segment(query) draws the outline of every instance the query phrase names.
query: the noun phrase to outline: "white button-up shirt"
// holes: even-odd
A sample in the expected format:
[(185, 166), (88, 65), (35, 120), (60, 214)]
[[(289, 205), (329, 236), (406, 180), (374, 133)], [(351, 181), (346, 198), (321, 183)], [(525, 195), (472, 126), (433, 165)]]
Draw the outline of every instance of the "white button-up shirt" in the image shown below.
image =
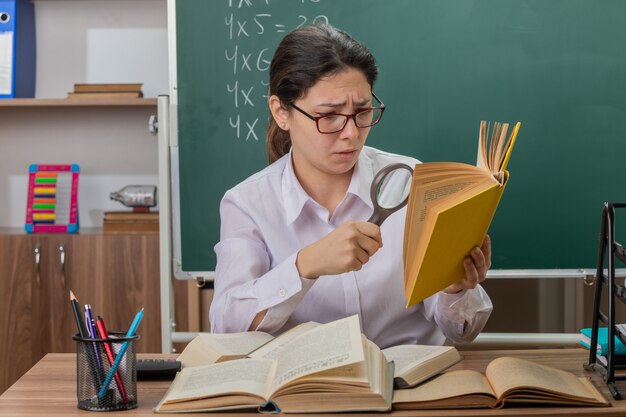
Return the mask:
[(402, 254), (406, 208), (391, 215), (381, 226), (383, 245), (360, 270), (312, 279), (301, 278), (295, 264), (298, 251), (320, 239), (347, 221), (368, 219), (374, 210), (370, 197), (370, 186), (376, 173), (386, 165), (402, 161), (413, 167), (417, 160), (364, 147), (356, 164), (347, 193), (332, 215), (305, 192), (295, 175), (290, 153), (228, 191), (221, 202), (221, 240), (215, 247), (217, 258), (214, 298), (210, 310), (212, 332), (246, 332), (257, 313), (269, 309), (257, 330), (277, 334), (301, 322), (312, 321), (324, 323), (355, 314), (359, 315), (363, 334), (382, 348), (399, 344), (443, 344), (446, 337), (456, 341), (470, 341), (483, 329), (492, 309), (491, 301), (481, 286), (452, 295), (440, 292), (411, 307), (406, 308)]

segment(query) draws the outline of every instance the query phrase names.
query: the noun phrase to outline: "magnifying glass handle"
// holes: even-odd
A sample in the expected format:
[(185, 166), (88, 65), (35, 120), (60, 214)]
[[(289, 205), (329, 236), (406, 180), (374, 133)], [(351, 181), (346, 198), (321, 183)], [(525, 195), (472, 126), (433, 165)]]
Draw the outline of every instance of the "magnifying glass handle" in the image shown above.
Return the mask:
[(375, 210), (371, 217), (368, 220), (368, 222), (373, 223), (379, 226), (380, 227), (383, 222), (388, 216), (388, 214), (379, 212), (380, 211)]

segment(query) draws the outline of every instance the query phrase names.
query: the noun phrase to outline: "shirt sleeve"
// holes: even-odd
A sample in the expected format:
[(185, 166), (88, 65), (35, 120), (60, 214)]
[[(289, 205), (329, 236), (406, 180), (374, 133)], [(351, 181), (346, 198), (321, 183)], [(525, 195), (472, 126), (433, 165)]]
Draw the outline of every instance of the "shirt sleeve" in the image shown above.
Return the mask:
[(430, 297), (424, 301), (425, 305), (425, 310), (428, 318), (434, 321), (446, 337), (457, 343), (470, 342), (481, 332), (487, 322), (493, 308), (492, 302), (484, 289), (479, 284), (473, 289), (464, 290), (456, 294), (448, 294), (442, 291)]
[(211, 331), (218, 333), (244, 332), (248, 330), (257, 313), (269, 309), (263, 321), (257, 329), (271, 333), (278, 331), (288, 319), (300, 300), (315, 281), (300, 277), (295, 264), (297, 251), (282, 262), (270, 269), (271, 263), (270, 256), (259, 229), (251, 217), (227, 194), (222, 201), (220, 208), (222, 226), (220, 242), (214, 247), (217, 257), (214, 298), (211, 304), (210, 313)]

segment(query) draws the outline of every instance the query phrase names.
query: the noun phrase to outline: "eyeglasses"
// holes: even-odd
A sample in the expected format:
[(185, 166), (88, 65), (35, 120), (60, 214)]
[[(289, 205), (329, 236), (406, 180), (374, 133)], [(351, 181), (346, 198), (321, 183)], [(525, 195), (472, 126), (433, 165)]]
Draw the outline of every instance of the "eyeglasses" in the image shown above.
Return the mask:
[(318, 131), (323, 134), (330, 134), (339, 132), (343, 130), (351, 117), (358, 128), (366, 128), (377, 124), (381, 119), (385, 106), (376, 95), (372, 93), (373, 98), (377, 100), (379, 106), (362, 109), (352, 114), (342, 114), (334, 113), (316, 117), (309, 114), (294, 104), (291, 104), (292, 107), (310, 119), (316, 122)]

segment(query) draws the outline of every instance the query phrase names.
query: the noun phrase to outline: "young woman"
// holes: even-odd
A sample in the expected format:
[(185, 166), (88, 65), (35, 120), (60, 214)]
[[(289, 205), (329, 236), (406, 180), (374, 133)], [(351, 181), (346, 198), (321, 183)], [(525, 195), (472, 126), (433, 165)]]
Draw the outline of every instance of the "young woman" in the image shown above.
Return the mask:
[(332, 27), (315, 25), (297, 29), (286, 36), (277, 48), (270, 67), (269, 107), (272, 115), (268, 129), (267, 145), (270, 165), (227, 192), (221, 203), (221, 240), (215, 247), (217, 258), (214, 299), (211, 306), (210, 317), (213, 332), (237, 332), (252, 330), (279, 333), (305, 321), (327, 322), (358, 313), (364, 334), (382, 348), (399, 344), (442, 344), (447, 337), (454, 341), (470, 341), (482, 330), (492, 310), (491, 301), (480, 285), (490, 267), (491, 247), (489, 237), (465, 259), (465, 274), (457, 283), (407, 309), (403, 291), (403, 244), (405, 208), (392, 215), (379, 227), (366, 221), (373, 211), (369, 190), (375, 174), (389, 163), (403, 162), (413, 166), (420, 161), (364, 146), (371, 128), (379, 122), (385, 106), (373, 91), (378, 71), (370, 51), (344, 32)]

